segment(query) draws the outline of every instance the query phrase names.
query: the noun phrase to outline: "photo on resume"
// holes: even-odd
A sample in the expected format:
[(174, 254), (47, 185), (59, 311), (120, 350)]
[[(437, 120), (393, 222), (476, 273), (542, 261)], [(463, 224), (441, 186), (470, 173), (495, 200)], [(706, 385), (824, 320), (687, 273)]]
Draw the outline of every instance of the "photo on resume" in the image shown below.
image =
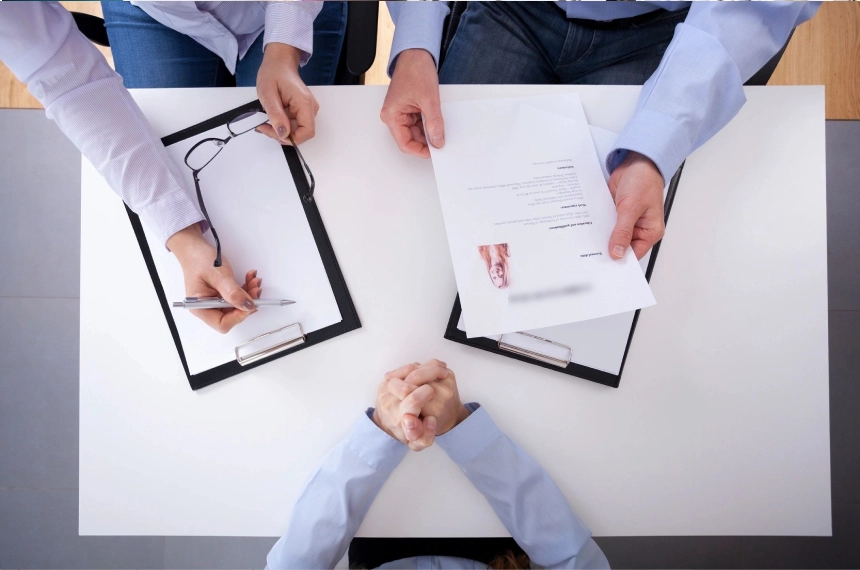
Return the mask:
[(484, 263), (492, 285), (498, 289), (506, 289), (510, 281), (510, 266), (508, 260), (510, 256), (510, 250), (507, 243), (501, 243), (501, 244), (485, 245), (478, 246), (478, 252)]

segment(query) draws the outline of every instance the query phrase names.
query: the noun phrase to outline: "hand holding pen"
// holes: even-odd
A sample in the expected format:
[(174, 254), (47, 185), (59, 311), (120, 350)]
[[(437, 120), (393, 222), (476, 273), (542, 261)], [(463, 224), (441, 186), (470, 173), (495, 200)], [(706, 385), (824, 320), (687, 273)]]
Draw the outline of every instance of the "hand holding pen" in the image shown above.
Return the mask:
[[(215, 297), (186, 297), (184, 301), (173, 302), (173, 308), (198, 309), (233, 309), (232, 305), (223, 298)], [(295, 304), (295, 301), (283, 299), (261, 299), (259, 298), (254, 300), (256, 307), (285, 306)]]

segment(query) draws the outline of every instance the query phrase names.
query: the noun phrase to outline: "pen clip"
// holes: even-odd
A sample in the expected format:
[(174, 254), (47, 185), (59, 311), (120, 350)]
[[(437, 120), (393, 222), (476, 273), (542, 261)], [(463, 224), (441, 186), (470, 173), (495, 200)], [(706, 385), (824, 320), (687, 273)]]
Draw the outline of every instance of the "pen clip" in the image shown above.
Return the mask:
[(222, 299), (218, 297), (185, 297), (185, 303), (192, 303), (208, 301), (221, 301)]

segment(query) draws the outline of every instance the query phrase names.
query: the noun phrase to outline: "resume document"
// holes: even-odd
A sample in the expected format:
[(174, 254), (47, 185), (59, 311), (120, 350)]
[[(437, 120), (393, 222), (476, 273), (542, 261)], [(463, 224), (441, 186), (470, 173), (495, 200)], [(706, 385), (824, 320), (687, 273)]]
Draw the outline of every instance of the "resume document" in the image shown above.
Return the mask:
[(573, 94), (442, 103), (447, 133), (443, 149), (430, 149), (468, 337), (495, 335), (593, 319), (654, 305), (655, 301), (634, 254), (630, 248), (622, 260), (612, 260), (607, 247), (616, 221), (615, 205), (603, 175), (579, 97)]

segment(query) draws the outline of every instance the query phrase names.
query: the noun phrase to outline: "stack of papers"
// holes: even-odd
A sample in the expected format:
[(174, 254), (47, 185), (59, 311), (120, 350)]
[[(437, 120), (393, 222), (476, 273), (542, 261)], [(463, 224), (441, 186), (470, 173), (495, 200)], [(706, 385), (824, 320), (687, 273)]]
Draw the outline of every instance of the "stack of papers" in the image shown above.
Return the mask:
[(430, 148), (468, 337), (488, 336), (577, 322), (632, 311), (656, 303), (634, 253), (629, 248), (623, 260), (613, 260), (608, 253), (609, 238), (616, 222), (616, 212), (579, 98), (574, 94), (442, 103), (446, 124), (446, 143), (443, 149)]

